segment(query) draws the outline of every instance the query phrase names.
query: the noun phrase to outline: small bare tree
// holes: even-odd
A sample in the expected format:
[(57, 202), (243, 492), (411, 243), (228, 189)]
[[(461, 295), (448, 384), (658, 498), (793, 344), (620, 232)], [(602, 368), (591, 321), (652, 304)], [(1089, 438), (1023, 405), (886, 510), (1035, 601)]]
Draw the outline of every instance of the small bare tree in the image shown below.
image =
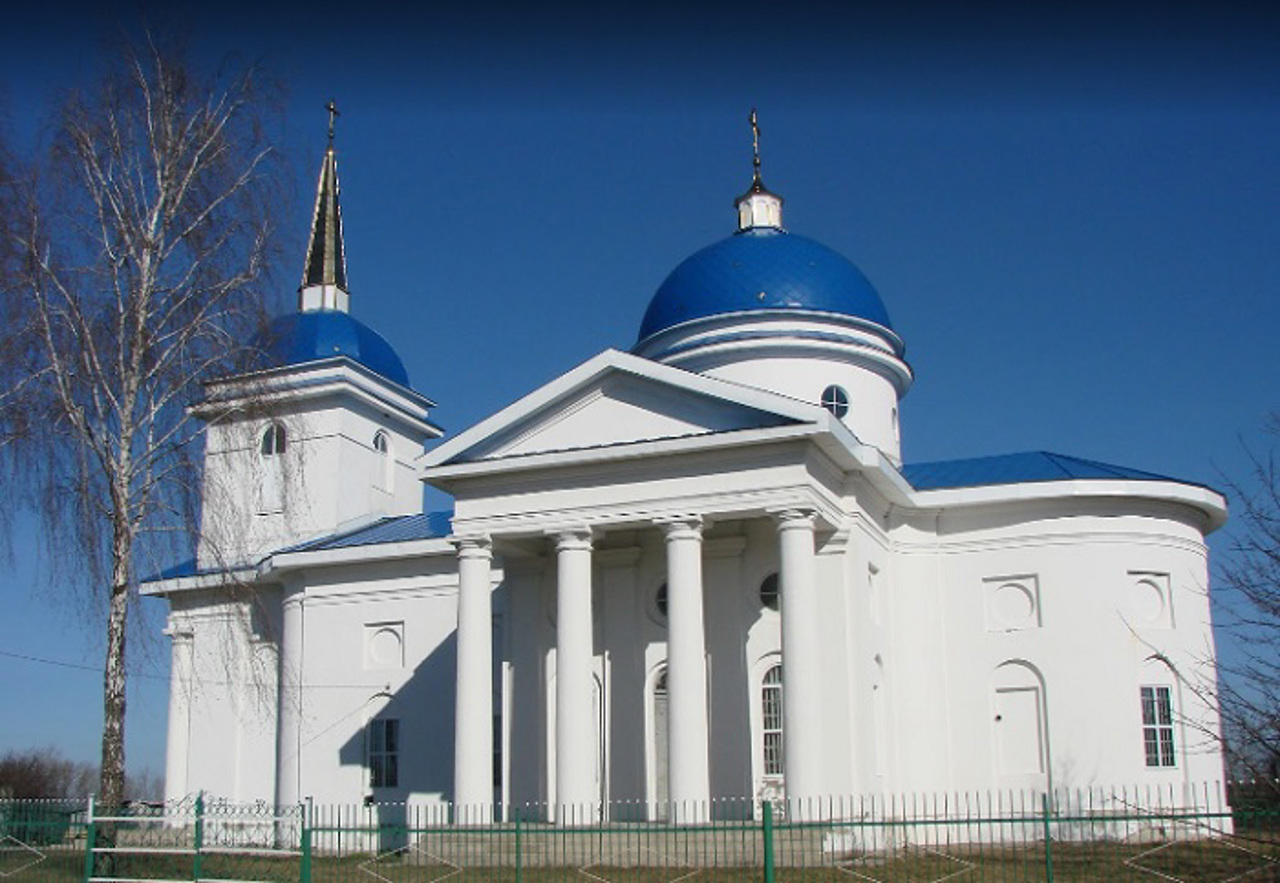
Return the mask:
[(97, 771), (89, 763), (70, 761), (54, 747), (19, 751), (9, 751), (0, 757), (0, 798), (83, 798), (91, 791)]
[(267, 315), (264, 289), (279, 166), (265, 133), (263, 104), (255, 70), (203, 79), (179, 55), (149, 38), (143, 44), (126, 46), (92, 90), (71, 94), (62, 105), (50, 151), (7, 179), (2, 278), (8, 323), (0, 332), (0, 458), (64, 556), (74, 554), (77, 565), (104, 604), (105, 634), (100, 799), (107, 806), (120, 804), (125, 786), (126, 641), (142, 555), (164, 538), (191, 538), (199, 492), (198, 441), (201, 425), (188, 411), (204, 381), (250, 367), (249, 342)]
[[(1236, 639), (1236, 652), (1220, 663), (1218, 695), (1230, 765), (1236, 774), (1246, 773), (1280, 791), (1277, 766), (1280, 762), (1280, 472), (1274, 446), (1264, 454), (1250, 450), (1251, 473), (1245, 480), (1228, 482), (1237, 511), (1238, 534), (1228, 562), (1221, 570), (1224, 593), (1219, 604), (1227, 627)], [(1280, 439), (1280, 414), (1271, 415), (1266, 429)]]

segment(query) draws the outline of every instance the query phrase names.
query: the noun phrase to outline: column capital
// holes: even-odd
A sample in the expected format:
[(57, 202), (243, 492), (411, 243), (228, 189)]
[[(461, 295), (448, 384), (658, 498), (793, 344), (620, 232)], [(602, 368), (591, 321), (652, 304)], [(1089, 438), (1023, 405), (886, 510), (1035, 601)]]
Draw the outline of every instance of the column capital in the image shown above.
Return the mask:
[(655, 519), (655, 524), (662, 529), (668, 540), (691, 539), (700, 539), (705, 525), (704, 519), (698, 515), (681, 515), (679, 516), (671, 516)]
[(816, 525), (817, 512), (814, 508), (799, 506), (788, 506), (768, 510), (768, 514), (772, 517), (780, 530), (797, 529), (804, 529), (813, 530)]
[(191, 642), (194, 638), (194, 628), (191, 623), (184, 621), (179, 621), (171, 618), (164, 629), (162, 634), (171, 638), (173, 642)]
[(474, 535), (452, 535), (447, 540), (456, 548), (459, 558), (479, 558), (492, 559), (492, 540), (488, 534), (476, 534)]
[(553, 529), (544, 532), (555, 541), (557, 551), (583, 550), (590, 551), (595, 534), (594, 528), (584, 525)]

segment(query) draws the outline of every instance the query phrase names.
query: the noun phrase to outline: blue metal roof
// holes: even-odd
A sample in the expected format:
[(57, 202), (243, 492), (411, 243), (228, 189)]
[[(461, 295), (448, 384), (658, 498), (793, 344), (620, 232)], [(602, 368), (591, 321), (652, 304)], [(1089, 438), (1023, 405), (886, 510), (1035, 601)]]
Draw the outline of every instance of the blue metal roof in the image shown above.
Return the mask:
[(1081, 479), (1106, 479), (1188, 482), (1151, 472), (1048, 452), (1038, 451), (974, 458), (903, 465), (902, 474), (916, 490), (933, 490), (981, 486)]
[(163, 580), (197, 576), (210, 571), (200, 571), (195, 558), (190, 558), (182, 561), (170, 567), (145, 577), (138, 581), (142, 583), (157, 582)]
[(353, 530), (322, 537), (280, 551), (285, 552), (316, 551), (448, 537), (451, 531), (452, 511), (445, 511), (383, 518), (375, 522)]
[(865, 276), (842, 255), (810, 239), (771, 228), (751, 228), (702, 249), (677, 266), (661, 285), (649, 305), (638, 334), (641, 341), (658, 332), (690, 320), (743, 311), (789, 309), (835, 313), (864, 319), (891, 330), (891, 322), (882, 300)]
[(322, 359), (344, 356), (368, 368), (385, 378), (405, 387), (409, 387), (409, 378), (403, 363), (392, 347), (377, 333), (347, 313), (334, 310), (323, 310), (292, 313), (275, 319), (258, 343), (265, 350), (273, 367), (299, 364)]

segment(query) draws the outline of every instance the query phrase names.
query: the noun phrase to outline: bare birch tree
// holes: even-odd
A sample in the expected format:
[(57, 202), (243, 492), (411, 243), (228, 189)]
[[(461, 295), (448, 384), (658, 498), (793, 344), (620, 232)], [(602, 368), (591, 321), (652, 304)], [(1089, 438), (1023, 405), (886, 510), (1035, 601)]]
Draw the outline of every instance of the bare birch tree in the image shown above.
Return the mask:
[(94, 87), (64, 100), (48, 155), (32, 161), (6, 186), (4, 293), (8, 323), (0, 332), (0, 459), (65, 556), (69, 554), (102, 601), (105, 631), (100, 799), (108, 807), (122, 802), (125, 782), (126, 645), (142, 554), (165, 537), (189, 537), (196, 523), (199, 421), (188, 412), (206, 380), (245, 369), (252, 357), (246, 345), (266, 316), (265, 269), (271, 249), (278, 162), (265, 134), (263, 104), (254, 70), (204, 79), (177, 54), (151, 40), (124, 49)]

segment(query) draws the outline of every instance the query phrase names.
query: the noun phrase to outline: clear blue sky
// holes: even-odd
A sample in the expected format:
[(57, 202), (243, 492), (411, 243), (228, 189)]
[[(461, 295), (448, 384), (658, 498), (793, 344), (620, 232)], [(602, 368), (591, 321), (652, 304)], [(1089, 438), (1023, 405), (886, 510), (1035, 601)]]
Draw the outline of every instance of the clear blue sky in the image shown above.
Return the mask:
[[(381, 2), (283, 6), (229, 3), (184, 19), (199, 58), (216, 61), (226, 51), (261, 60), (287, 85), (284, 144), (297, 188), (284, 220), (283, 303), (292, 303), (331, 95), (342, 109), (337, 138), (353, 312), (398, 347), (416, 388), (440, 403), (434, 417), (454, 433), (606, 347), (629, 348), (650, 295), (680, 259), (734, 229), (732, 201), (750, 182), (749, 108), (759, 107), (765, 182), (786, 198), (786, 226), (835, 248), (857, 263), (882, 295), (918, 378), (902, 407), (905, 457), (917, 461), (1045, 448), (1215, 484), (1246, 469), (1238, 436), (1264, 443), (1257, 427), (1278, 402), (1280, 296), (1280, 14), (1232, 3), (1144, 5), (1119, 13), (1106, 4), (894, 4), (890, 10), (845, 3), (666, 5), (427, 4), (412, 13)], [(0, 43), (0, 92), (9, 126), (26, 138), (55, 90), (85, 79), (111, 14), (86, 6), (52, 8), (9, 21)], [(54, 744), (76, 759), (95, 759), (101, 716), (96, 673), (0, 656), (0, 749)], [(22, 533), (12, 571), (0, 575), (0, 651), (97, 668), (102, 647), (69, 600), (50, 605), (39, 587), (41, 544)], [(168, 646), (162, 637), (135, 656), (128, 734), (129, 766), (163, 770)], [(1212, 541), (1220, 563), (1230, 542), (1226, 531)]]

